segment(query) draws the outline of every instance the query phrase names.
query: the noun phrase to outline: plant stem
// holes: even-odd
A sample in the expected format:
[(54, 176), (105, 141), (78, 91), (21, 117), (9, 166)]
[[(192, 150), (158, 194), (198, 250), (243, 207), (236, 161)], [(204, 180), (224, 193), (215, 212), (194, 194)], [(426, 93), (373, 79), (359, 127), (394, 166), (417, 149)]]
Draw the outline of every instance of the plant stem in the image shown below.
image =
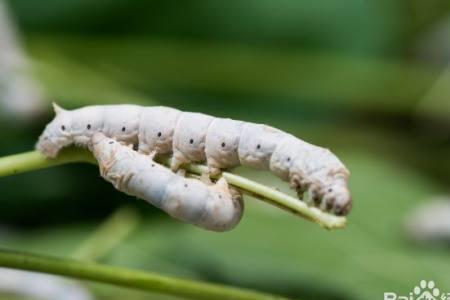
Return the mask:
[(24, 270), (41, 272), (89, 280), (149, 291), (162, 293), (194, 299), (238, 299), (255, 300), (278, 299), (286, 299), (281, 297), (240, 288), (229, 287), (222, 285), (199, 282), (172, 277), (165, 276), (154, 273), (132, 270), (124, 268), (108, 266), (94, 263), (81, 262), (74, 260), (22, 253), (5, 250), (0, 250), (0, 266)]
[(54, 159), (49, 159), (45, 157), (38, 151), (33, 151), (7, 156), (0, 158), (0, 177), (12, 175), (50, 167), (70, 163), (83, 162), (87, 162), (95, 164), (96, 162), (92, 155), (87, 151), (75, 148), (66, 148)]
[[(316, 208), (307, 206), (305, 203), (293, 197), (243, 177), (223, 171), (222, 175), (230, 184), (240, 189), (245, 193), (283, 209), (289, 211), (315, 223), (327, 229), (332, 229), (345, 227), (346, 223), (346, 218), (332, 215), (324, 212)], [(0, 158), (0, 177), (50, 167), (67, 163), (82, 162), (97, 163), (92, 156), (87, 150), (76, 148), (69, 148), (64, 150), (54, 159), (46, 159), (43, 155), (36, 151), (13, 155)], [(191, 173), (200, 174), (207, 171), (207, 167), (202, 165), (192, 164), (182, 166)], [(166, 159), (161, 162), (167, 164), (169, 160)]]

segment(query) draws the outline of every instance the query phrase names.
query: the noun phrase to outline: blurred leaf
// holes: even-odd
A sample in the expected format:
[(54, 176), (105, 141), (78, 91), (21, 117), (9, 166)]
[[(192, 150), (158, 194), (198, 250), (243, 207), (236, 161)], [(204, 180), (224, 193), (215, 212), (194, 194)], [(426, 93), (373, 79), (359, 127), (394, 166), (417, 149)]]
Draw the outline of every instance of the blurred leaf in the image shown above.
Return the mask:
[(43, 83), (49, 98), (63, 105), (67, 105), (71, 108), (95, 103), (100, 104), (132, 103), (137, 104), (151, 104), (152, 102), (149, 97), (123, 87), (118, 82), (111, 80), (86, 66), (78, 62), (71, 61), (68, 57), (61, 55), (54, 49), (45, 49), (45, 56), (40, 57), (39, 61), (35, 63), (35, 71), (38, 77)]
[(215, 39), (245, 41), (249, 43), (277, 43), (283, 45), (301, 44), (311, 48), (325, 48), (356, 53), (366, 53), (379, 54), (389, 50), (394, 45), (395, 40), (404, 36), (404, 28), (409, 22), (402, 9), (407, 9), (402, 1), (368, 1), (348, 0), (345, 5), (329, 0), (318, 0), (301, 1), (289, 0), (277, 1), (265, 0), (225, 3), (218, 1), (192, 1), (181, 3), (175, 1), (153, 2), (138, 0), (131, 1), (117, 0), (94, 2), (83, 0), (68, 0), (63, 3), (52, 0), (41, 1), (39, 6), (30, 5), (28, 1), (15, 0), (11, 3), (24, 29), (32, 31), (68, 32), (94, 34), (107, 34), (116, 33), (147, 36), (151, 35), (179, 37), (199, 37), (203, 39)]
[(450, 69), (448, 66), (440, 77), (436, 81), (434, 85), (429, 89), (421, 101), (418, 105), (418, 112), (420, 116), (426, 117), (429, 119), (436, 119), (442, 122), (444, 122), (448, 129), (450, 129)]
[(77, 62), (82, 62), (101, 73), (106, 74), (120, 82), (132, 85), (142, 90), (153, 91), (185, 90), (243, 94), (259, 96), (277, 96), (280, 100), (287, 101), (284, 105), (294, 105), (307, 104), (326, 109), (330, 107), (344, 111), (362, 109), (367, 111), (400, 112), (411, 111), (420, 98), (440, 75), (440, 70), (398, 62), (390, 62), (376, 59), (360, 58), (332, 53), (320, 53), (301, 50), (286, 50), (240, 46), (222, 43), (210, 43), (190, 41), (129, 39), (121, 40), (82, 37), (76, 38), (49, 37), (45, 38), (41, 36), (30, 40), (32, 53), (36, 60), (45, 59), (50, 62), (54, 60), (53, 53), (62, 53)]

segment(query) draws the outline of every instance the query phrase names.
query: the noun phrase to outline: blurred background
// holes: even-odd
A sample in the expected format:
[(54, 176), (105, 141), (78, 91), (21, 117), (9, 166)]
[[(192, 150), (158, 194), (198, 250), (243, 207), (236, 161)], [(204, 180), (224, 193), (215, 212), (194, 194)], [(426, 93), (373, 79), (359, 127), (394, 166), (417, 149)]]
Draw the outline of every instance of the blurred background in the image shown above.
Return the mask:
[[(0, 246), (68, 257), (80, 248), (119, 207), (130, 206), (124, 226), (137, 223), (123, 240), (98, 259), (104, 263), (251, 288), (301, 299), (382, 299), (384, 291), (408, 295), (421, 279), (434, 280), (441, 291), (450, 291), (450, 224), (450, 209), (438, 216), (432, 212), (423, 217), (418, 209), (440, 197), (447, 204), (450, 188), (450, 2), (444, 0), (312, 1), (169, 1), (117, 0), (101, 1), (73, 0), (10, 1), (0, 0), (0, 156), (32, 150), (39, 134), (53, 117), (51, 102), (55, 101), (67, 109), (93, 104), (130, 103), (173, 106), (179, 109), (269, 124), (294, 134), (309, 142), (330, 148), (345, 162), (352, 174), (350, 184), (355, 204), (346, 229), (329, 232), (315, 225), (247, 196), (245, 217), (235, 230), (221, 234), (204, 231), (171, 219), (145, 203), (124, 195), (100, 178), (97, 167), (81, 164), (64, 166), (0, 179)], [(170, 299), (156, 294), (143, 293), (99, 284), (81, 283), (94, 299)], [(271, 186), (288, 187), (269, 173), (239, 170), (241, 174)], [(106, 234), (113, 235), (123, 227), (119, 224)], [(437, 239), (433, 227), (441, 231)]]

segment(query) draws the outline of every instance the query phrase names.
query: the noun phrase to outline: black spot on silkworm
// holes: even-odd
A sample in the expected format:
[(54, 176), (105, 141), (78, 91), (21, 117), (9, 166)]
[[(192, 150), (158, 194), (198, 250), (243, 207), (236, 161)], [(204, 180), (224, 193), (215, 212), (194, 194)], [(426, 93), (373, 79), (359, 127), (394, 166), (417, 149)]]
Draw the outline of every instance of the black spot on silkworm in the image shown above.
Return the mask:
[(261, 145), (259, 143), (256, 148), (259, 149), (261, 148)]
[(222, 195), (218, 195), (219, 198), (222, 199)]
[(110, 141), (109, 144), (113, 144), (114, 142), (115, 141)]
[(133, 144), (133, 150), (136, 151), (140, 148), (139, 147), (138, 144)]
[(63, 130), (64, 132), (66, 128), (63, 124), (61, 127), (62, 132)]
[(223, 146), (224, 148), (226, 144), (225, 143), (224, 141), (221, 145), (223, 149)]
[(160, 132), (158, 132), (157, 136), (160, 137), (161, 137), (162, 133)]
[(44, 137), (44, 140), (48, 140), (48, 137)]
[(87, 124), (87, 128), (88, 130), (91, 129), (91, 125), (89, 124)]
[(333, 190), (334, 189), (330, 188), (329, 187), (328, 192), (332, 192)]
[(127, 127), (122, 127), (122, 132), (125, 132), (126, 128)]
[(184, 184), (184, 187), (187, 188), (188, 186), (188, 184)]
[(150, 165), (153, 167), (155, 167), (155, 164)]
[(288, 156), (287, 161), (290, 162), (291, 158), (289, 157)]
[(192, 139), (190, 139), (189, 143), (190, 141), (190, 144), (193, 144), (194, 140)]

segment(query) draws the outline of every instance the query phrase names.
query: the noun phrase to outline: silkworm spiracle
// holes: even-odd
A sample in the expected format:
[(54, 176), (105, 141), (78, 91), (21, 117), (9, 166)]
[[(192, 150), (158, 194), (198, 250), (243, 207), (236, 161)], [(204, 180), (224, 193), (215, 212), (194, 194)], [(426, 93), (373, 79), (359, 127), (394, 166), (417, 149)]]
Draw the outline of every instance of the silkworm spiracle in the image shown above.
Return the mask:
[(349, 212), (352, 204), (348, 184), (349, 172), (341, 161), (327, 149), (315, 146), (275, 128), (266, 125), (221, 118), (216, 118), (200, 113), (182, 112), (176, 109), (161, 106), (153, 107), (142, 107), (134, 105), (120, 105), (90, 106), (68, 111), (54, 105), (56, 116), (46, 127), (37, 144), (37, 148), (46, 156), (54, 157), (62, 147), (72, 144), (86, 146), (94, 132), (100, 132), (121, 142), (135, 145), (140, 153), (155, 155), (173, 153), (172, 170), (176, 170), (184, 163), (206, 161), (211, 174), (218, 174), (222, 169), (231, 168), (241, 165), (271, 171), (284, 180), (289, 181), (292, 187), (296, 189), (301, 200), (304, 192), (308, 192), (312, 200), (310, 204), (338, 215), (344, 215)]
[(118, 190), (145, 200), (164, 211), (173, 217), (182, 221), (196, 225), (205, 229), (216, 231), (225, 231), (234, 228), (240, 221), (243, 211), (243, 204), (241, 194), (231, 188), (223, 178), (213, 185), (207, 185), (199, 180), (185, 178), (171, 171), (167, 168), (155, 162), (149, 157), (139, 153), (100, 133), (95, 133), (89, 146), (99, 164), (101, 176), (115, 186)]

